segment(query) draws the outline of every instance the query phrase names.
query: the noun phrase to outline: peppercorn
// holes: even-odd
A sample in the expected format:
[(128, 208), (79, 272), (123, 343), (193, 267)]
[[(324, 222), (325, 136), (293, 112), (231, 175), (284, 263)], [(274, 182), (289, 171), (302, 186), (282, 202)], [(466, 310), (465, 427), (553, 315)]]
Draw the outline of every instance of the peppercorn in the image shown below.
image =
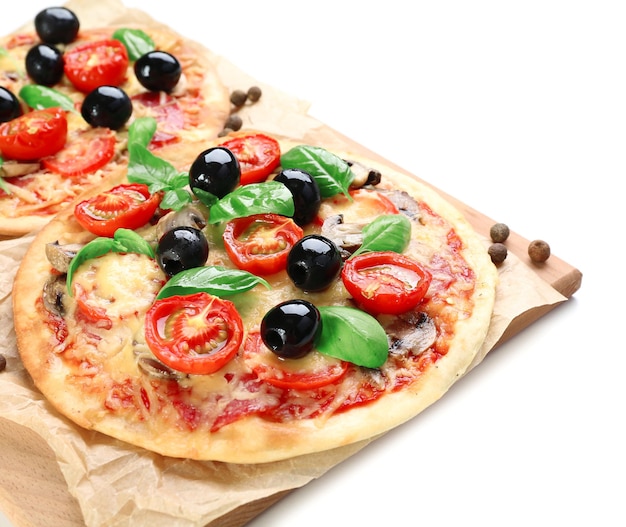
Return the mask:
[(244, 105), (246, 101), (248, 96), (247, 93), (242, 90), (234, 90), (231, 94), (230, 99), (231, 103), (237, 107), (240, 107)]
[(497, 265), (502, 263), (506, 259), (508, 252), (506, 246), (503, 244), (498, 242), (493, 244), (488, 248), (488, 253), (491, 258), (492, 262)]
[(242, 118), (238, 115), (234, 114), (231, 114), (227, 120), (225, 124), (225, 129), (229, 129), (233, 131), (237, 131), (241, 129), (243, 122), (242, 123)]
[(531, 260), (536, 263), (542, 263), (546, 261), (550, 256), (550, 247), (548, 243), (542, 240), (535, 240), (530, 243), (528, 249), (528, 254)]
[(1, 372), (6, 369), (7, 361), (4, 355), (0, 354), (0, 372)]
[(257, 102), (260, 98), (262, 94), (262, 91), (260, 87), (256, 86), (253, 86), (248, 89), (247, 95), (248, 99), (252, 102)]
[(490, 232), (490, 236), (493, 242), (502, 243), (506, 241), (510, 234), (509, 228), (506, 224), (502, 223), (496, 223), (491, 227)]

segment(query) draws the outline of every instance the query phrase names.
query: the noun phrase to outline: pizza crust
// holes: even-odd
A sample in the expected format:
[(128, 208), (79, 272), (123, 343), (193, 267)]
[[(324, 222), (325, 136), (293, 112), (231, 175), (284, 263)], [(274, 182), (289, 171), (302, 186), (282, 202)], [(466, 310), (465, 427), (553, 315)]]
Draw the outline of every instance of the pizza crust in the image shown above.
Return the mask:
[[(141, 421), (132, 423), (100, 408), (90, 408), (84, 393), (70, 389), (65, 377), (70, 373), (51, 344), (51, 335), (35, 309), (50, 268), (44, 253), (45, 244), (59, 239), (68, 241), (85, 234), (67, 209), (45, 227), (31, 245), (16, 276), (13, 294), (15, 327), (20, 355), (35, 384), (55, 408), (82, 427), (95, 430), (127, 442), (167, 456), (239, 463), (263, 463), (331, 449), (377, 436), (411, 419), (441, 397), (466, 371), (482, 345), (488, 330), (494, 305), (497, 271), (488, 256), (482, 241), (457, 209), (429, 187), (412, 177), (360, 156), (348, 155), (344, 157), (381, 169), (387, 186), (407, 191), (412, 197), (425, 201), (436, 213), (448, 220), (464, 243), (463, 256), (476, 275), (476, 285), (472, 297), (474, 309), (470, 317), (458, 320), (448, 352), (415, 383), (408, 389), (386, 395), (373, 403), (355, 408), (343, 413), (312, 419), (275, 423), (256, 417), (248, 417), (230, 424), (211, 434), (204, 430), (189, 430), (178, 427), (163, 427), (159, 422)], [(280, 141), (284, 151), (296, 143)]]

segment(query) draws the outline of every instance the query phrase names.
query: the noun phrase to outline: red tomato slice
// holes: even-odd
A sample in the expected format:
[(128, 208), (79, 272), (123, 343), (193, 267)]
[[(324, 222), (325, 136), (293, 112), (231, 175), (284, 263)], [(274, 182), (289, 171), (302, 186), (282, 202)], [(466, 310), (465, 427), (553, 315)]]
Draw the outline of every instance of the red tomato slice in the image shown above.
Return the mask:
[(326, 218), (342, 214), (344, 223), (369, 223), (381, 215), (398, 214), (399, 210), (392, 201), (379, 191), (360, 188), (349, 192), (352, 201), (342, 193), (322, 201), (316, 222), (321, 225)]
[(223, 235), (225, 249), (230, 259), (238, 268), (257, 275), (266, 275), (275, 273), (285, 269), (289, 252), (295, 243), (303, 237), (303, 230), (290, 218), (275, 214), (260, 214), (232, 220), (227, 223)]
[(93, 305), (89, 301), (86, 292), (82, 287), (77, 286), (75, 294), (76, 302), (76, 316), (79, 320), (103, 329), (111, 329), (113, 324), (111, 319), (108, 316), (104, 308)]
[(431, 274), (415, 261), (395, 252), (387, 251), (366, 253), (347, 260), (344, 265), (341, 276), (345, 287), (355, 300), (364, 310), (372, 314), (400, 314), (416, 307), (424, 297), (432, 280)]
[(236, 354), (243, 341), (243, 322), (232, 302), (202, 292), (185, 296), (174, 296), (156, 301), (146, 314), (145, 323), (145, 333), (147, 344), (158, 359), (168, 366), (180, 372), (191, 374), (209, 374), (218, 371)]
[(99, 236), (112, 237), (118, 228), (136, 229), (148, 223), (153, 216), (161, 200), (161, 195), (157, 193), (151, 195), (146, 184), (123, 184), (84, 200), (77, 204), (74, 211), (77, 221), (87, 230)]
[(243, 349), (243, 358), (261, 380), (278, 387), (288, 389), (304, 390), (322, 387), (338, 381), (346, 374), (349, 364), (344, 361), (323, 355), (314, 351), (299, 359), (279, 359), (263, 342), (259, 331), (254, 331), (249, 334)]
[(65, 147), (52, 156), (42, 159), (42, 164), (44, 168), (67, 177), (79, 176), (92, 173), (106, 165), (113, 157), (115, 153), (116, 139), (114, 131), (104, 128), (94, 128), (72, 136)]
[(178, 141), (180, 138), (179, 131), (184, 128), (185, 120), (183, 109), (175, 98), (164, 92), (145, 92), (132, 97), (133, 104), (137, 109), (137, 113), (141, 115), (149, 115), (155, 118), (157, 122), (157, 129), (151, 141), (150, 146), (157, 148)]
[(240, 185), (246, 184), (262, 182), (279, 166), (281, 153), (278, 141), (271, 137), (257, 133), (237, 136), (226, 141), (220, 145), (231, 150), (238, 160), (240, 165), (241, 172)]
[(57, 107), (31, 111), (10, 121), (0, 124), (0, 152), (4, 158), (22, 161), (31, 161), (55, 154), (62, 149), (66, 142), (68, 126), (65, 111)]
[(100, 86), (105, 85), (118, 86), (125, 80), (129, 64), (129, 60), (126, 48), (120, 41), (113, 39), (106, 39), (80, 44), (67, 50), (64, 55), (64, 72), (72, 84), (81, 92), (88, 93)]

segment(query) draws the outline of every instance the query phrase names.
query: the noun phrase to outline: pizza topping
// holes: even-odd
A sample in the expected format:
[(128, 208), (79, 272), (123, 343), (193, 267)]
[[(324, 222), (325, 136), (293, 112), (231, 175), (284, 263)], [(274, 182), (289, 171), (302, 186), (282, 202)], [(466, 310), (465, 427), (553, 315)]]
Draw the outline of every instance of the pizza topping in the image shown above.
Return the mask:
[(67, 289), (66, 278), (65, 274), (52, 274), (44, 284), (42, 299), (43, 298), (44, 305), (49, 312), (61, 317), (65, 316), (66, 312), (64, 300), (66, 296)]
[(78, 222), (88, 231), (99, 236), (112, 237), (120, 228), (135, 229), (143, 226), (150, 221), (161, 201), (161, 196), (157, 194), (151, 194), (146, 185), (136, 184), (122, 184), (80, 202), (75, 206), (74, 214)]
[(3, 157), (20, 161), (30, 161), (55, 154), (65, 145), (67, 134), (67, 121), (64, 110), (60, 108), (49, 108), (40, 110), (35, 110), (7, 122), (0, 124), (0, 153)]
[(304, 237), (295, 244), (289, 253), (287, 260), (287, 273), (296, 287), (308, 292), (321, 291), (329, 287), (340, 274), (342, 266), (342, 259), (338, 247), (329, 239), (317, 234), (311, 234)]
[(0, 86), (0, 122), (6, 122), (19, 117), (22, 113), (22, 109), (16, 96), (7, 88)]
[(351, 188), (359, 188), (368, 185), (374, 186), (379, 184), (382, 178), (382, 174), (379, 170), (365, 166), (364, 164), (350, 160), (346, 160), (354, 175), (354, 178), (351, 184)]
[(39, 109), (55, 107), (59, 107), (70, 112), (76, 111), (74, 101), (67, 95), (50, 87), (33, 84), (26, 84), (20, 89), (19, 94), (20, 98), (32, 109)]
[(209, 255), (209, 247), (207, 239), (201, 230), (188, 226), (179, 226), (167, 231), (159, 240), (156, 252), (156, 257), (159, 265), (166, 275), (172, 276), (183, 271), (204, 265)]
[(164, 51), (154, 50), (156, 51), (150, 51), (138, 58), (134, 65), (134, 71), (138, 81), (144, 87), (150, 91), (157, 91), (172, 92), (176, 86), (181, 76), (182, 72), (181, 64), (176, 57), (169, 53)]
[(81, 114), (87, 123), (94, 127), (103, 127), (115, 130), (122, 128), (131, 117), (133, 109), (131, 100), (124, 90), (116, 86), (99, 86), (87, 94), (81, 106)]
[(152, 38), (146, 33), (143, 30), (135, 28), (117, 28), (111, 37), (123, 43), (126, 48), (130, 61), (135, 61), (145, 54), (155, 49), (155, 44)]
[(61, 51), (53, 45), (44, 43), (40, 43), (32, 47), (28, 52), (25, 59), (25, 64), (26, 70), (30, 78), (37, 84), (47, 86), (52, 86), (59, 83), (64, 73), (64, 66), (63, 55)]
[(50, 7), (41, 11), (35, 16), (34, 23), (37, 34), (42, 41), (53, 44), (66, 44), (72, 42), (76, 37), (78, 33), (80, 25), (78, 18), (74, 12), (67, 8), (63, 7)]
[(67, 273), (72, 260), (82, 248), (83, 244), (73, 243), (61, 245), (58, 241), (47, 243), (45, 247), (45, 253), (48, 260), (50, 262), (54, 269), (62, 273)]
[(277, 140), (264, 134), (256, 133), (253, 134), (247, 133), (245, 134), (236, 136), (224, 142), (221, 146), (230, 150), (236, 157), (239, 163), (241, 173), (240, 176), (240, 184), (243, 185), (265, 181), (268, 177), (280, 164), (280, 146)]
[(415, 308), (422, 300), (427, 292), (432, 279), (431, 273), (415, 261), (397, 253), (389, 252), (372, 252), (359, 255), (347, 260), (342, 271), (342, 280), (346, 288), (360, 306), (366, 311), (373, 314), (383, 313), (390, 314), (400, 314)]
[(279, 357), (286, 359), (297, 359), (303, 357), (313, 350), (322, 328), (320, 312), (313, 304), (305, 300), (289, 300), (281, 303), (269, 310), (262, 319), (260, 329), (260, 334), (264, 344)]
[(398, 315), (380, 315), (378, 319), (385, 329), (390, 341), (389, 349), (389, 353), (393, 355), (406, 355), (410, 354), (417, 355), (431, 347), (434, 343), (437, 336), (437, 330), (433, 319), (423, 312), (412, 310)]
[(176, 227), (187, 226), (201, 230), (205, 228), (207, 224), (205, 217), (197, 204), (190, 204), (177, 211), (171, 211), (159, 219), (156, 228), (156, 239), (158, 240), (168, 231)]
[(189, 184), (193, 192), (197, 195), (204, 192), (220, 198), (232, 191), (239, 185), (241, 172), (240, 171), (239, 163), (233, 152), (226, 148), (222, 147), (214, 147), (201, 152), (193, 162), (189, 170)]
[(66, 75), (75, 88), (87, 94), (102, 85), (118, 86), (122, 84), (126, 78), (129, 59), (125, 46), (113, 38), (82, 43), (68, 49), (64, 55), (64, 70)]
[(10, 161), (0, 164), (0, 176), (5, 178), (9, 178), (22, 176), (30, 174), (37, 172), (40, 168), (40, 163), (27, 163)]
[(231, 261), (240, 269), (262, 276), (276, 273), (285, 269), (288, 256), (293, 248), (303, 236), (303, 230), (290, 218), (276, 214), (256, 214), (230, 220), (226, 225), (222, 236), (226, 252)]
[(234, 305), (229, 301), (204, 293), (198, 293), (193, 295), (183, 296), (174, 296), (156, 301), (146, 314), (145, 333), (147, 343), (153, 353), (166, 365), (180, 372), (192, 374), (209, 374), (218, 371), (235, 355), (243, 341), (243, 323)]
[(70, 135), (70, 139), (64, 147), (55, 154), (41, 160), (43, 167), (64, 177), (74, 177), (90, 174), (104, 167), (114, 158), (116, 151), (116, 138), (113, 131), (106, 128), (93, 128), (85, 130), (80, 130)]
[(313, 221), (318, 214), (321, 203), (321, 197), (319, 187), (316, 181), (310, 174), (303, 170), (294, 168), (282, 170), (273, 180), (283, 183), (290, 191), (293, 197), (295, 210), (293, 217), (294, 221), (301, 227)]

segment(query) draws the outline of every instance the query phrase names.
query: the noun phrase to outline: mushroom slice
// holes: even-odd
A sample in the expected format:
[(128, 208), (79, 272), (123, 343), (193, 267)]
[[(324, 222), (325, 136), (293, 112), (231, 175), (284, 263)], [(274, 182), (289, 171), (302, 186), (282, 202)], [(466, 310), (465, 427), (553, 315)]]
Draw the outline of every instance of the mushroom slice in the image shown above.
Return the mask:
[(399, 211), (407, 216), (414, 221), (418, 221), (420, 217), (420, 212), (419, 205), (415, 199), (408, 193), (406, 191), (396, 190), (379, 189), (377, 190), (387, 197), (397, 207)]
[(40, 169), (39, 163), (26, 163), (11, 161), (5, 161), (0, 168), (0, 176), (5, 178), (9, 178), (27, 175), (36, 172)]
[(51, 275), (45, 283), (43, 289), (43, 302), (46, 309), (53, 314), (63, 317), (66, 311), (64, 301), (67, 289), (66, 280), (66, 275)]
[(45, 253), (47, 258), (53, 267), (58, 271), (62, 273), (67, 273), (70, 264), (72, 260), (83, 246), (80, 244), (69, 244), (61, 245), (58, 241), (47, 243), (45, 247)]
[(200, 208), (194, 204), (190, 204), (177, 211), (172, 211), (161, 218), (157, 224), (156, 231), (156, 239), (159, 240), (167, 232), (175, 227), (186, 226), (192, 227), (201, 230), (208, 224)]
[(437, 331), (433, 320), (426, 313), (418, 311), (410, 311), (399, 316), (382, 315), (379, 320), (385, 329), (389, 337), (390, 343), (389, 353), (393, 355), (418, 355), (430, 347), (435, 341), (437, 335)]
[(363, 239), (363, 234), (362, 232), (364, 225), (355, 223), (343, 223), (343, 215), (337, 214), (328, 217), (323, 223), (321, 230), (321, 234), (335, 243), (345, 259), (362, 245)]
[(378, 185), (382, 178), (381, 172), (376, 169), (368, 167), (362, 163), (350, 160), (346, 160), (354, 175), (354, 178), (351, 184), (351, 188), (360, 188), (366, 185)]

